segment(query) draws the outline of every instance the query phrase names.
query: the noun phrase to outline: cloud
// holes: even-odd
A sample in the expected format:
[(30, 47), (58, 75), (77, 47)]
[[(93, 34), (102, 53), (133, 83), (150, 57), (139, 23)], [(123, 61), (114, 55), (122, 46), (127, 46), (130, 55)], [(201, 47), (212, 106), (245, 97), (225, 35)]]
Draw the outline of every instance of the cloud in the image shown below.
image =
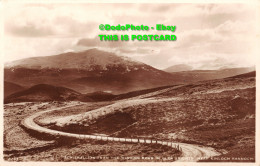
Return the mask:
[(10, 38), (5, 38), (4, 42), (5, 42), (4, 48), (5, 52), (4, 58), (5, 62), (11, 61), (24, 58), (39, 56), (47, 56), (59, 54), (65, 52), (70, 49), (73, 50), (75, 43), (75, 39), (71, 38), (60, 39), (52, 38), (24, 38), (20, 37), (18, 38), (12, 37), (8, 37)]
[[(244, 4), (176, 4), (172, 3), (162, 4), (123, 4), (97, 4), (93, 3), (73, 4), (14, 4), (5, 6), (5, 50), (6, 54), (5, 61), (34, 56), (44, 56), (57, 54), (69, 51), (79, 51), (95, 47), (101, 49), (115, 52), (119, 55), (127, 56), (159, 68), (164, 68), (172, 65), (184, 63), (193, 65), (199, 67), (212, 62), (212, 66), (223, 64), (237, 63), (238, 66), (253, 63), (256, 55), (256, 10), (256, 6)], [(119, 35), (124, 34), (132, 35), (133, 34), (175, 34), (178, 40), (174, 42), (136, 41), (100, 41), (98, 35), (100, 34), (110, 35), (115, 34)], [(177, 26), (176, 32), (160, 31), (153, 30), (145, 31), (100, 31), (98, 28), (99, 24), (121, 25), (126, 24), (155, 26), (156, 24), (173, 25)]]
[(255, 39), (256, 30), (253, 25), (253, 22), (248, 22), (232, 21), (228, 20), (214, 28), (208, 29), (199, 29), (187, 31), (182, 33), (178, 34), (178, 42), (172, 47), (180, 49), (185, 48), (187, 53), (189, 49), (202, 50), (198, 53), (227, 53), (225, 54), (232, 53), (249, 53), (248, 50), (253, 46), (252, 43), (256, 42)]
[(224, 39), (225, 41), (225, 36), (222, 35), (215, 32), (214, 30), (210, 29), (206, 29), (202, 30), (194, 30), (188, 31), (179, 35), (177, 35), (178, 37), (178, 41), (174, 47), (177, 48), (186, 48), (200, 46), (204, 46), (208, 44), (218, 43), (223, 41)]
[(16, 36), (29, 37), (35, 37), (50, 36), (55, 34), (51, 28), (43, 26), (41, 27), (36, 26), (30, 23), (25, 23), (27, 24), (19, 27), (11, 26), (10, 25), (6, 27), (7, 31)]
[(88, 17), (86, 12), (82, 15), (82, 10), (78, 11), (72, 6), (72, 12), (67, 12), (70, 11), (69, 6), (58, 6), (56, 9), (54, 5), (46, 8), (46, 4), (44, 6), (38, 5), (20, 6), (16, 6), (10, 9), (8, 8), (6, 13), (5, 26), (5, 31), (6, 33), (15, 37), (62, 37), (68, 37), (90, 36), (98, 30), (98, 23), (93, 18), (96, 16)]
[(115, 48), (122, 47), (126, 45), (126, 42), (121, 41), (120, 39), (117, 41), (100, 41), (100, 37), (98, 36), (94, 37), (96, 38), (86, 38), (80, 39), (77, 43), (77, 45), (81, 46), (92, 47), (96, 47), (100, 48), (104, 47), (111, 48)]

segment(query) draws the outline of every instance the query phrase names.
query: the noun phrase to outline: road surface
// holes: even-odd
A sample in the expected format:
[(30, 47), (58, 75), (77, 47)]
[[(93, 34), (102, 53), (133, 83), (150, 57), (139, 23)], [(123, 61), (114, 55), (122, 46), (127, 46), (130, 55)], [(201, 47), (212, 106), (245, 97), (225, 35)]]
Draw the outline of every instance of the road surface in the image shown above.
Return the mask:
[(77, 106), (75, 105), (68, 105), (70, 106), (65, 106), (63, 107), (46, 110), (47, 111), (38, 112), (22, 120), (22, 125), (28, 129), (31, 130), (35, 131), (42, 134), (46, 134), (56, 136), (62, 136), (70, 138), (83, 139), (89, 139), (100, 140), (109, 141), (124, 142), (139, 143), (156, 144), (154, 143), (170, 146), (170, 147), (180, 149), (182, 153), (181, 157), (176, 161), (196, 161), (207, 158), (220, 155), (221, 154), (212, 148), (191, 144), (172, 142), (163, 141), (157, 140), (146, 139), (130, 138), (125, 138), (109, 137), (105, 136), (95, 135), (77, 134), (64, 132), (50, 129), (40, 126), (39, 125), (35, 123), (34, 119), (41, 115), (45, 113), (59, 110), (70, 107)]

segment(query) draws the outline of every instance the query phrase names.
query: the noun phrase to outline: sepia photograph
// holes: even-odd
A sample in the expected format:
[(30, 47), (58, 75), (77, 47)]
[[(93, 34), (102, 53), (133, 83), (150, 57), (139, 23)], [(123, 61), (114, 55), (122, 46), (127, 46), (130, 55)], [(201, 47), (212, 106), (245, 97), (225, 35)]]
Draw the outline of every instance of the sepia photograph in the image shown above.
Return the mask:
[(238, 163), (253, 164), (257, 162), (256, 115), (256, 71), (259, 54), (259, 3), (215, 3), (177, 3), (133, 2), (123, 3), (71, 2), (47, 3), (30, 1), (30, 3), (3, 1), (1, 5), (3, 10), (3, 41), (2, 72), (3, 126), (1, 131), (3, 135), (3, 163), (19, 163), (24, 165), (28, 162), (82, 162), (86, 163), (103, 162), (181, 163)]

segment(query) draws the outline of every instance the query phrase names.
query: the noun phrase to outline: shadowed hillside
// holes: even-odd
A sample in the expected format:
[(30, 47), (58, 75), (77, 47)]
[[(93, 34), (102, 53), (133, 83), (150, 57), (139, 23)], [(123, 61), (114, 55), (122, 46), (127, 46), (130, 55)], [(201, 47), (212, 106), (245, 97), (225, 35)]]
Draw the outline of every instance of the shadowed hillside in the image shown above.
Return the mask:
[(80, 93), (70, 89), (62, 87), (58, 87), (50, 85), (42, 84), (38, 84), (40, 85), (36, 85), (28, 89), (18, 92), (15, 93), (5, 98), (5, 103), (16, 102), (22, 102), (41, 101), (56, 101), (73, 100), (77, 98)]
[(11, 94), (19, 91), (24, 90), (24, 87), (21, 86), (17, 84), (10, 82), (4, 81), (4, 97), (5, 97)]

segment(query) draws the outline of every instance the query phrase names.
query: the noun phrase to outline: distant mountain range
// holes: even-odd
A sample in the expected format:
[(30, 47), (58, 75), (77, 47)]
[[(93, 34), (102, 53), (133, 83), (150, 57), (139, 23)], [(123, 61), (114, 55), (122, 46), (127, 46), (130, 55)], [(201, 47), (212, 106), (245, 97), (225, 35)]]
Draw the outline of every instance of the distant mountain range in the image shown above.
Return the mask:
[(185, 71), (189, 71), (193, 69), (191, 66), (184, 64), (181, 64), (177, 65), (171, 66), (163, 70), (163, 71), (170, 72), (176, 72)]
[[(97, 50), (99, 49), (91, 49), (86, 51), (77, 53), (66, 53), (52, 56), (29, 58), (15, 61), (5, 65), (4, 74), (4, 86), (5, 100), (10, 102), (13, 101), (33, 101), (36, 97), (40, 100), (66, 100), (79, 99), (83, 101), (99, 101), (111, 99), (115, 97), (119, 98), (123, 98), (144, 92), (139, 90), (158, 88), (161, 87), (206, 80), (224, 78), (246, 73), (256, 70), (253, 68), (235, 68), (216, 70), (189, 70), (192, 68), (186, 65), (178, 65), (167, 69), (167, 71), (179, 71), (177, 72), (166, 72), (140, 62), (135, 61), (129, 58), (118, 56), (113, 53)], [(126, 94), (123, 96), (116, 96), (119, 94)], [(190, 71), (181, 71), (183, 70), (188, 70)]]
[(115, 55), (114, 53), (106, 52), (95, 49), (91, 49), (83, 52), (75, 53), (66, 53), (52, 56), (29, 58), (20, 60), (9, 63), (5, 65), (5, 81), (16, 83), (24, 87), (30, 87), (39, 84), (46, 84), (66, 87), (82, 93), (90, 93), (98, 91), (110, 91), (115, 94), (128, 92), (130, 91), (156, 87), (167, 85), (175, 84), (175, 80), (171, 75), (171, 74), (157, 69), (143, 63), (135, 61), (125, 57)]

